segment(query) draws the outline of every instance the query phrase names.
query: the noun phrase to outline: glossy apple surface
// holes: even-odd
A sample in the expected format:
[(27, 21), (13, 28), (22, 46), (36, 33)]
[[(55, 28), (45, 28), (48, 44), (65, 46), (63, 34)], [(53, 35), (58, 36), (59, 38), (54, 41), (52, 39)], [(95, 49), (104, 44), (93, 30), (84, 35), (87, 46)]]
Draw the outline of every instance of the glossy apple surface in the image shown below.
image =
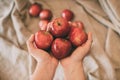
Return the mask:
[(81, 46), (85, 41), (86, 43), (87, 38), (87, 34), (83, 31), (85, 30), (83, 30), (79, 27), (71, 27), (71, 29), (69, 35), (69, 39), (73, 45), (73, 46), (78, 47), (76, 46)]
[(37, 47), (41, 49), (46, 50), (49, 48), (50, 48), (51, 44), (53, 40), (53, 36), (48, 32), (44, 30), (39, 30), (39, 31), (35, 33), (35, 43)]
[(42, 31), (43, 30), (47, 31), (47, 26), (49, 22), (48, 20), (40, 20), (39, 23), (39, 27)]
[(55, 36), (56, 37), (63, 37), (67, 35), (68, 35), (70, 28), (69, 24), (67, 20), (63, 18), (57, 18), (53, 20), (51, 26), (50, 30), (51, 34)]
[(39, 16), (39, 14), (42, 10), (41, 5), (37, 3), (35, 3), (31, 5), (29, 9), (29, 13), (30, 15), (35, 17), (38, 16)]
[(46, 20), (50, 20), (52, 17), (52, 12), (48, 9), (44, 9), (40, 12), (39, 16), (41, 20), (42, 19), (43, 21), (43, 19)]
[(65, 39), (59, 38), (57, 38), (53, 41), (51, 49), (52, 53), (57, 59), (61, 59), (67, 57), (70, 53), (72, 47), (70, 41), (69, 41)]
[(72, 20), (74, 15), (72, 11), (68, 9), (66, 9), (62, 11), (62, 17), (67, 20), (69, 21)]

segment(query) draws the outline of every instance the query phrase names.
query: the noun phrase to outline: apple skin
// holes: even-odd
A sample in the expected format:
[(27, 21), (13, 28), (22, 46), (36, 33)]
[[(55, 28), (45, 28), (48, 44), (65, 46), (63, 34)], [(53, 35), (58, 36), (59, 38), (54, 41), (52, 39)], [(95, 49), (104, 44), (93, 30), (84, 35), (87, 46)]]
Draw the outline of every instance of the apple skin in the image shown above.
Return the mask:
[(73, 22), (69, 21), (69, 24), (70, 26), (79, 27), (84, 30), (84, 24), (80, 21), (75, 21)]
[(72, 11), (68, 9), (66, 9), (62, 11), (62, 17), (67, 20), (69, 21), (72, 20), (74, 15)]
[(55, 37), (63, 37), (67, 36), (70, 30), (70, 28), (69, 24), (67, 20), (63, 18), (57, 18), (53, 20), (51, 25), (50, 30), (51, 34)]
[(48, 20), (40, 20), (39, 22), (39, 26), (40, 30), (44, 30), (47, 31), (47, 26), (49, 22)]
[(40, 16), (39, 15), (39, 14), (42, 10), (42, 8), (40, 4), (36, 3), (35, 3), (31, 5), (29, 9), (29, 14), (34, 17)]
[(52, 17), (52, 13), (49, 9), (45, 9), (41, 11), (39, 15), (40, 19), (45, 20), (50, 20)]
[(53, 36), (48, 32), (44, 30), (39, 30), (39, 31), (35, 33), (35, 43), (37, 47), (37, 48), (45, 50), (49, 49), (51, 45), (53, 40)]
[(72, 26), (69, 34), (69, 39), (75, 48), (76, 47), (83, 45), (82, 44), (86, 42), (87, 38), (87, 34), (83, 31), (85, 30), (83, 30), (79, 27)]
[(75, 23), (79, 26), (77, 27), (82, 27), (80, 28), (84, 29), (84, 25), (83, 22), (79, 21), (75, 21)]
[(69, 54), (70, 56), (70, 54), (72, 47), (71, 42), (65, 39), (61, 38), (56, 38), (53, 42), (51, 48), (51, 49), (53, 56), (57, 58), (57, 59), (61, 59), (67, 57)]

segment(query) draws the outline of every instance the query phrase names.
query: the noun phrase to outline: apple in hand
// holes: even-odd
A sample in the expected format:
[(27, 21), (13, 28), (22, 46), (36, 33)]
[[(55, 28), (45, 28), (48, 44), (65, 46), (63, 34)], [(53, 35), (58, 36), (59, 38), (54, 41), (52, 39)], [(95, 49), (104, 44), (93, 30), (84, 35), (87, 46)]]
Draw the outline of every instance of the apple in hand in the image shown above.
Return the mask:
[(70, 28), (69, 24), (67, 20), (63, 18), (57, 18), (53, 20), (51, 26), (50, 31), (53, 36), (58, 37), (66, 37), (64, 36), (68, 35)]
[(72, 26), (69, 34), (69, 39), (75, 48), (76, 47), (82, 45), (85, 41), (86, 43), (87, 38), (87, 34), (84, 32), (85, 31), (80, 28), (81, 27)]
[(79, 27), (82, 29), (84, 29), (84, 26), (82, 22), (81, 21), (77, 21), (71, 22), (69, 20), (69, 24), (70, 26)]
[(38, 48), (45, 50), (49, 49), (53, 40), (53, 36), (48, 32), (44, 30), (39, 30), (39, 31), (35, 33), (35, 43)]
[(68, 9), (66, 9), (62, 11), (62, 17), (67, 20), (69, 21), (72, 20), (74, 15), (72, 11)]
[(82, 27), (80, 28), (84, 29), (84, 25), (83, 22), (79, 21), (75, 21), (75, 23), (79, 26), (77, 27)]
[(65, 39), (61, 38), (56, 38), (53, 42), (51, 48), (52, 53), (57, 59), (61, 59), (66, 57), (70, 54), (72, 47), (71, 42)]
[(39, 26), (40, 30), (44, 30), (47, 31), (47, 26), (49, 22), (48, 20), (40, 20), (39, 22)]
[(40, 19), (44, 20), (42, 19), (46, 20), (50, 20), (52, 17), (52, 13), (49, 9), (45, 9), (41, 11), (39, 15), (40, 17)]
[(29, 13), (30, 15), (35, 17), (38, 16), (39, 16), (39, 14), (42, 10), (41, 5), (37, 3), (35, 3), (31, 5), (29, 9)]

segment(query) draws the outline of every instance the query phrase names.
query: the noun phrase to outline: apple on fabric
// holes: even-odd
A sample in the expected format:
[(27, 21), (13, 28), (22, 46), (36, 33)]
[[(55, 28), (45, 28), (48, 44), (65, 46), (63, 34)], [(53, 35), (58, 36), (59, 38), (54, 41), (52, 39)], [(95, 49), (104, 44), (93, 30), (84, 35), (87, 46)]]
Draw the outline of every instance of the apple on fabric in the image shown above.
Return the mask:
[(40, 19), (45, 20), (50, 20), (52, 17), (52, 12), (48, 9), (43, 9), (40, 13), (39, 15)]
[(61, 16), (68, 21), (72, 20), (74, 15), (72, 11), (68, 9), (66, 9), (62, 11), (62, 15)]
[(82, 28), (80, 29), (84, 29), (84, 25), (83, 22), (79, 21), (75, 21), (73, 22), (69, 21), (69, 25), (72, 26), (76, 27), (75, 26)]
[(39, 15), (39, 14), (42, 10), (42, 8), (40, 4), (36, 3), (35, 3), (31, 5), (29, 9), (29, 14), (34, 17), (40, 16)]

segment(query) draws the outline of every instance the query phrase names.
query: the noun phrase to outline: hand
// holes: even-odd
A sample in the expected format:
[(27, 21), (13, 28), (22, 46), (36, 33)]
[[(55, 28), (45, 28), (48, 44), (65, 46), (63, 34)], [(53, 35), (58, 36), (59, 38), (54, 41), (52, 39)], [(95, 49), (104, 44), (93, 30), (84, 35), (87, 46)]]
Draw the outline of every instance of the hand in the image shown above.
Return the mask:
[[(88, 39), (83, 45), (78, 47), (78, 48), (74, 50), (72, 54), (68, 57), (65, 58), (60, 61), (65, 73), (67, 78), (65, 79), (69, 80), (73, 80), (71, 79), (78, 80), (85, 80), (84, 72), (83, 69), (82, 62), (84, 58), (88, 53), (88, 52), (90, 49), (92, 42), (92, 34), (90, 33), (88, 33)], [(69, 77), (70, 75), (71, 77), (72, 78)]]
[[(28, 50), (31, 56), (33, 56), (33, 58), (37, 61), (37, 65), (36, 69), (33, 74), (32, 76), (32, 80), (51, 80), (52, 79), (55, 72), (56, 68), (58, 64), (58, 60), (51, 55), (47, 52), (41, 49), (37, 49), (39, 48), (35, 47), (34, 40), (34, 35), (30, 35), (32, 36), (27, 40), (27, 44)], [(42, 72), (42, 76), (41, 74)]]
[(71, 61), (75, 63), (77, 63), (81, 62), (88, 53), (88, 52), (90, 49), (92, 42), (92, 34), (90, 33), (88, 33), (88, 39), (84, 44), (80, 46), (76, 49), (74, 50), (72, 54), (68, 57), (65, 58), (61, 60), (61, 64), (63, 64), (67, 63)]
[(30, 35), (32, 36), (27, 40), (27, 44), (28, 50), (31, 56), (33, 56), (36, 61), (41, 63), (50, 62), (55, 64), (56, 66), (58, 64), (58, 60), (51, 55), (47, 52), (45, 50), (39, 49), (35, 46), (34, 41), (34, 35)]

